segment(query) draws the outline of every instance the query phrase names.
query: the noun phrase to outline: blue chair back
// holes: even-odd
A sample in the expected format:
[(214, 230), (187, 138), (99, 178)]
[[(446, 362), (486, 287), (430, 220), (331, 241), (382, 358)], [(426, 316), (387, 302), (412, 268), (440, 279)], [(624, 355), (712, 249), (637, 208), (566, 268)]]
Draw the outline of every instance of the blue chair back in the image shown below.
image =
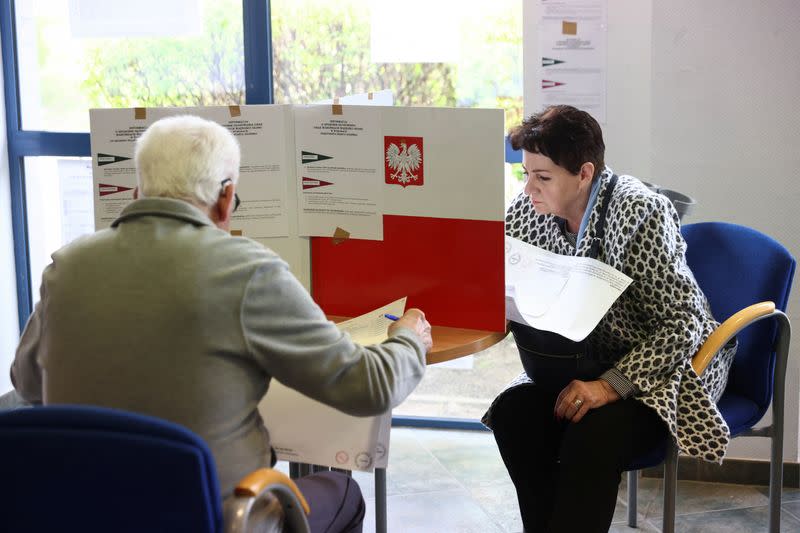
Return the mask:
[[(742, 308), (763, 301), (773, 301), (778, 309), (785, 312), (796, 266), (795, 260), (785, 247), (770, 237), (750, 228), (734, 224), (717, 222), (705, 222), (682, 226), (682, 233), (687, 244), (686, 260), (709, 301), (714, 316), (720, 323)], [(775, 320), (764, 320), (745, 329), (738, 336), (738, 349), (731, 371), (726, 391), (749, 399), (758, 406), (758, 412), (751, 424), (755, 424), (763, 416), (772, 399), (775, 356), (774, 346), (777, 329)]]
[(118, 410), (87, 406), (47, 406), (28, 408), (0, 413), (0, 500), (3, 510), (0, 514), (0, 530), (34, 532), (45, 531), (222, 532), (222, 507), (213, 457), (207, 445), (194, 433), (168, 421)]

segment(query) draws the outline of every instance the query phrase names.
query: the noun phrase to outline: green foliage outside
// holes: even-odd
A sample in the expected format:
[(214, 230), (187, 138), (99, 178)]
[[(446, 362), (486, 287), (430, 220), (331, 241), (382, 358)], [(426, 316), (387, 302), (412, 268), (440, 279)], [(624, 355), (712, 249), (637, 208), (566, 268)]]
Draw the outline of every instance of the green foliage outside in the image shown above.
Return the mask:
[[(272, 0), (272, 16), (275, 102), (305, 103), (345, 95), (391, 88), (398, 105), (481, 107), (504, 107), (508, 126), (519, 122), (522, 111), (521, 1), (517, 0), (498, 0), (490, 15), (482, 14), (462, 19), (461, 58), (457, 63), (372, 63), (370, 59), (370, 12), (367, 0), (326, 1), (320, 0)], [(60, 42), (52, 38), (53, 29), (65, 21), (42, 15), (37, 21), (42, 107), (47, 122), (74, 122), (73, 116), (84, 116), (86, 107), (187, 106), (244, 104), (244, 78), (241, 0), (203, 0), (204, 30), (200, 36), (72, 40), (69, 51), (59, 50)], [(65, 83), (65, 55), (72, 54), (73, 82)], [(61, 83), (48, 83), (60, 76)], [(76, 59), (82, 65), (74, 70)]]
[(205, 0), (204, 5), (204, 32), (200, 36), (184, 38), (128, 38), (104, 40), (87, 50), (87, 75), (83, 85), (92, 107), (128, 107), (197, 106), (243, 104), (245, 87), (243, 61), (242, 11), (240, 1), (230, 0), (224, 2)]

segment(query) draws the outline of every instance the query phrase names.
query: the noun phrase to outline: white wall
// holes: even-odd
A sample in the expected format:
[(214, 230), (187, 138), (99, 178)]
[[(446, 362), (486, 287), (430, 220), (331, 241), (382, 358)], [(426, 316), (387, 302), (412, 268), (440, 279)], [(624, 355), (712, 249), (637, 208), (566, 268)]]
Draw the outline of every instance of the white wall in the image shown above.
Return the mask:
[[(786, 246), (795, 257), (800, 257), (800, 180), (796, 172), (800, 166), (800, 62), (796, 59), (800, 44), (800, 4), (795, 0), (675, 0), (653, 3), (652, 164), (654, 181), (697, 198), (698, 208), (686, 221), (721, 220), (747, 225), (770, 235)], [(787, 392), (785, 452), (787, 461), (798, 461), (798, 357), (800, 353), (800, 339), (795, 335), (787, 380)], [(734, 440), (729, 452), (731, 457), (768, 459), (769, 455), (767, 439), (743, 438)], [(800, 280), (796, 279), (788, 313), (795, 331), (800, 331)]]
[[(6, 126), (5, 105), (4, 99), (0, 97), (0, 394), (11, 389), (11, 385), (8, 372), (19, 337), (16, 283), (11, 216), (9, 173)], [(2, 70), (0, 70), (0, 86), (2, 86)]]
[[(795, 174), (800, 165), (800, 62), (795, 58), (800, 47), (800, 3), (795, 0), (672, 0), (665, 2), (649, 0), (608, 0), (608, 76), (607, 123), (603, 125), (607, 149), (607, 161), (617, 172), (628, 173), (694, 197), (699, 205), (684, 221), (722, 220), (747, 225), (770, 235), (784, 244), (795, 257), (800, 257), (800, 218), (795, 213), (800, 205), (800, 178)], [(534, 76), (538, 54), (538, 0), (524, 0), (525, 92), (526, 114), (538, 109), (538, 79)], [(798, 428), (800, 391), (798, 363), (800, 341), (794, 340), (787, 379), (786, 431), (784, 443), (786, 461), (798, 461)], [(728, 458), (768, 459), (769, 451), (767, 439), (741, 438), (732, 442)], [(788, 313), (796, 332), (800, 330), (800, 306), (790, 301)], [(795, 279), (793, 302), (799, 298), (800, 279)]]

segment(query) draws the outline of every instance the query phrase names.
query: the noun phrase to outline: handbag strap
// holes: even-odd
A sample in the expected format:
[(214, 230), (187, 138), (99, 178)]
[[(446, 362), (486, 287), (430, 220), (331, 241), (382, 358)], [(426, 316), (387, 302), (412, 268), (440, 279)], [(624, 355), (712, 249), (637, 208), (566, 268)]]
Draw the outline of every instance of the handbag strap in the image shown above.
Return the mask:
[(596, 227), (596, 235), (593, 239), (589, 254), (590, 257), (596, 260), (599, 254), (600, 247), (605, 235), (605, 231), (606, 217), (609, 203), (618, 179), (617, 175), (613, 173), (603, 197), (598, 216), (599, 218)]

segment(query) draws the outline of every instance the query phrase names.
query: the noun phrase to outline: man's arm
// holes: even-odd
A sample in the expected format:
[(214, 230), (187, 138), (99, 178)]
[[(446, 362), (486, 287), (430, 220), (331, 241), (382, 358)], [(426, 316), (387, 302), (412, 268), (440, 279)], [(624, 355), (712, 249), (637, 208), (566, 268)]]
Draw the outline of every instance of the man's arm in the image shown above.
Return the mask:
[(312, 398), (352, 415), (364, 416), (382, 413), (400, 403), (418, 384), (425, 372), (425, 356), (429, 346), (407, 320), (390, 330), (388, 339), (380, 344), (365, 347), (355, 343), (328, 320), (307, 292), (282, 262), (256, 270), (247, 288), (241, 310), (242, 332), (249, 352), (268, 373), (286, 385)]
[(40, 342), (42, 313), (40, 300), (32, 313), (22, 334), (10, 372), (11, 381), (19, 395), (30, 404), (42, 404), (42, 382), (41, 369), (38, 363), (38, 354)]

